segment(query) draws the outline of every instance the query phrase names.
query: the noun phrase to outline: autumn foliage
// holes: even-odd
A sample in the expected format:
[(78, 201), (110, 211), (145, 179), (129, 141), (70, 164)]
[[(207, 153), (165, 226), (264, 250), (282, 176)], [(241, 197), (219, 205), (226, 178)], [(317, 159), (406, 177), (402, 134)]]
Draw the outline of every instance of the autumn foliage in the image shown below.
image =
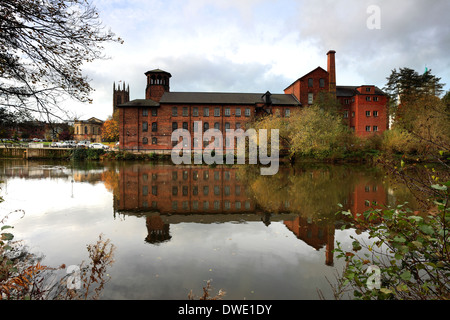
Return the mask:
[(111, 142), (118, 141), (119, 139), (119, 129), (118, 112), (116, 112), (113, 116), (105, 121), (103, 125), (102, 132), (102, 140), (104, 141)]

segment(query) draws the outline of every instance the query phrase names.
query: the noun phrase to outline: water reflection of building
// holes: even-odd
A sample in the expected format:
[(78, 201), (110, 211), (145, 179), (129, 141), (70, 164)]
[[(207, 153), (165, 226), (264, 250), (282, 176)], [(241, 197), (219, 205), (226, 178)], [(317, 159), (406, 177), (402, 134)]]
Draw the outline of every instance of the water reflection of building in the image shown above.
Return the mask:
[(333, 261), (334, 239), (335, 229), (334, 224), (319, 224), (311, 219), (304, 218), (298, 215), (294, 220), (290, 221), (284, 221), (284, 223), (288, 229), (294, 233), (297, 237), (299, 239), (303, 241), (310, 246), (317, 250), (319, 250), (325, 247), (326, 261), (326, 265), (333, 265)]
[[(184, 222), (211, 223), (241, 221), (260, 221), (267, 225), (274, 221), (280, 221), (301, 240), (316, 250), (325, 249), (325, 263), (333, 266), (333, 256), (335, 229), (334, 211), (323, 201), (330, 191), (322, 189), (331, 184), (342, 190), (342, 181), (337, 176), (330, 180), (328, 175), (315, 172), (315, 185), (307, 190), (300, 187), (309, 181), (310, 171), (301, 172), (293, 176), (286, 172), (286, 179), (279, 179), (280, 187), (275, 182), (271, 185), (264, 180), (243, 183), (238, 177), (238, 168), (223, 166), (212, 167), (204, 166), (192, 166), (148, 165), (136, 164), (120, 168), (118, 187), (114, 205), (115, 211), (121, 214), (135, 214), (145, 216), (148, 234), (145, 240), (151, 244), (171, 240), (170, 225)], [(351, 179), (344, 183), (349, 185), (348, 191), (344, 190), (333, 197), (332, 201), (341, 196), (344, 208), (354, 213), (362, 213), (375, 204), (385, 204), (387, 196), (380, 178), (351, 171)], [(327, 215), (324, 208), (328, 208), (330, 219), (324, 219)], [(289, 196), (294, 194), (295, 198), (290, 201)], [(259, 188), (257, 193), (253, 188)], [(316, 190), (322, 190), (319, 195)], [(305, 209), (309, 215), (305, 215)]]
[(238, 182), (236, 175), (237, 170), (223, 167), (214, 168), (201, 166), (187, 167), (159, 166), (137, 166), (125, 167), (120, 170), (119, 185), (119, 198), (114, 205), (118, 211), (152, 211), (164, 214), (231, 213), (255, 212), (255, 205), (247, 195), (246, 186)]

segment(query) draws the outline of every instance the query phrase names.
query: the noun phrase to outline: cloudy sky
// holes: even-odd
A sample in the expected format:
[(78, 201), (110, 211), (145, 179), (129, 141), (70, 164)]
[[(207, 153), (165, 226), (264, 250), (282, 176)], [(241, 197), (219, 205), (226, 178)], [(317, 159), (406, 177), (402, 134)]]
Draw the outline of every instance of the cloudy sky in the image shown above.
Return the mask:
[(159, 68), (171, 73), (171, 91), (267, 92), (280, 93), (295, 80), (318, 66), (326, 68), (326, 53), (331, 49), (336, 50), (337, 85), (354, 85), (371, 84), (383, 87), (392, 70), (407, 67), (422, 73), (427, 66), (446, 85), (444, 90), (450, 90), (450, 25), (448, 21), (450, 1), (446, 0), (275, 0), (92, 0), (97, 9), (104, 24), (124, 40), (124, 44), (113, 43), (105, 45), (105, 53), (110, 59), (86, 64), (84, 69), (96, 91), (91, 96), (94, 101), (92, 105), (79, 105), (69, 101), (68, 105), (82, 120), (94, 116), (104, 120), (112, 114), (112, 83), (126, 82), (130, 87), (131, 100), (145, 98), (146, 71)]

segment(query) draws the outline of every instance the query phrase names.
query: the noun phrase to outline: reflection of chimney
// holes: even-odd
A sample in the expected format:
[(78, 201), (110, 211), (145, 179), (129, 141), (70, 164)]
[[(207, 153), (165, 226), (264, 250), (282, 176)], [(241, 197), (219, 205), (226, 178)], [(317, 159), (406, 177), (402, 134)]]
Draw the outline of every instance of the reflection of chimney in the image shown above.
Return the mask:
[(327, 53), (328, 59), (328, 65), (327, 70), (329, 74), (329, 92), (333, 94), (334, 95), (336, 95), (336, 72), (335, 59), (335, 55), (336, 51), (332, 50), (331, 50)]

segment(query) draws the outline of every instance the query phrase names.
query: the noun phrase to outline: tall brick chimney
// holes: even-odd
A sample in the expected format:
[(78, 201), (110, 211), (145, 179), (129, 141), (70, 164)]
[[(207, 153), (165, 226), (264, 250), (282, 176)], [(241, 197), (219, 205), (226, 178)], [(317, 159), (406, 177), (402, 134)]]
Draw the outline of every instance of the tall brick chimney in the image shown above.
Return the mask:
[(335, 95), (336, 95), (336, 72), (335, 59), (335, 55), (336, 51), (332, 50), (331, 50), (327, 53), (328, 59), (328, 63), (327, 70), (329, 74), (329, 92)]

